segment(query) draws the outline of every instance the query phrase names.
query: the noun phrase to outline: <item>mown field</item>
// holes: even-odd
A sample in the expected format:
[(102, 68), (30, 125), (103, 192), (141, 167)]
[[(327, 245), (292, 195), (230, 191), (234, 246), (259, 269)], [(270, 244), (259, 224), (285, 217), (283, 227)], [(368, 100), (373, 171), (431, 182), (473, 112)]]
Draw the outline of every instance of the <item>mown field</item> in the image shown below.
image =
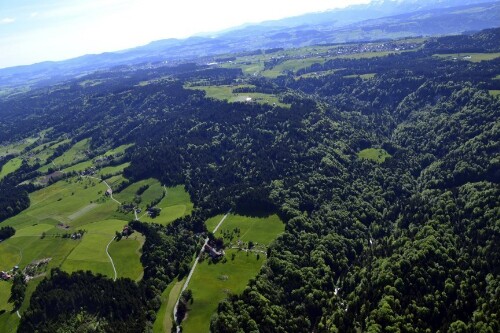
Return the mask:
[(158, 333), (171, 332), (174, 323), (173, 318), (173, 312), (176, 302), (180, 295), (180, 293), (185, 282), (185, 278), (180, 281), (176, 279), (170, 283), (166, 289), (162, 292), (161, 299), (162, 304), (157, 313), (157, 316), (153, 326), (153, 332)]
[(487, 61), (495, 59), (500, 57), (500, 53), (463, 53), (459, 54), (437, 54), (433, 56), (441, 58), (448, 60), (466, 60), (472, 62), (476, 62)]
[(10, 160), (4, 165), (2, 167), (0, 171), (0, 180), (4, 178), (11, 173), (15, 171), (21, 167), (23, 161), (20, 157), (15, 157)]
[(358, 158), (362, 159), (366, 159), (374, 161), (378, 163), (380, 163), (384, 162), (387, 158), (391, 157), (391, 156), (388, 152), (383, 149), (379, 148), (368, 148), (363, 150), (358, 153)]
[[(35, 260), (51, 258), (46, 268), (39, 276), (28, 283), (25, 301), (20, 310), (21, 315), (28, 305), (29, 299), (36, 286), (51, 269), (57, 267), (69, 272), (80, 270), (89, 270), (114, 278), (115, 274), (110, 259), (106, 253), (106, 248), (109, 244), (108, 250), (116, 269), (117, 277), (126, 277), (139, 281), (143, 274), (143, 268), (140, 262), (141, 251), (145, 240), (141, 234), (135, 233), (128, 238), (123, 238), (119, 241), (113, 240), (116, 231), (120, 231), (132, 219), (133, 215), (120, 213), (118, 209), (119, 205), (104, 195), (107, 186), (97, 178), (75, 176), (57, 182), (30, 194), (31, 206), (19, 214), (2, 222), (2, 226), (13, 226), (16, 230), (16, 235), (0, 243), (0, 270), (10, 270), (17, 264), (22, 269)], [(88, 140), (81, 140), (54, 161), (70, 166), (63, 171), (81, 171), (95, 164), (93, 160), (85, 160), (85, 151), (88, 147)], [(6, 302), (10, 296), (10, 283), (2, 281), (0, 295), (0, 332), (15, 332), (19, 320), (16, 313), (1, 310), (10, 310), (13, 306)], [(106, 167), (98, 171), (104, 174), (118, 174), (106, 180), (110, 185), (114, 186), (125, 180), (121, 173), (128, 163)], [(145, 202), (151, 201), (160, 196), (165, 190), (157, 180), (147, 180), (151, 186), (142, 194)], [(52, 151), (60, 142), (55, 144), (50, 143), (36, 147), (31, 150), (31, 157), (43, 154), (50, 155), (46, 151)], [(128, 144), (109, 151), (99, 156), (122, 155)], [(63, 236), (75, 233), (79, 230), (85, 231), (81, 240)], [(188, 195), (183, 213), (192, 209)], [(132, 188), (140, 188), (140, 184), (131, 184)]]
[(289, 107), (289, 105), (280, 102), (278, 96), (272, 94), (256, 93), (252, 92), (246, 93), (233, 93), (233, 89), (239, 88), (254, 87), (250, 85), (239, 85), (235, 86), (224, 85), (220, 86), (197, 86), (185, 87), (191, 89), (196, 89), (205, 91), (207, 96), (211, 97), (216, 99), (225, 100), (232, 103), (235, 102), (246, 102), (247, 98), (251, 98), (252, 102), (263, 104), (275, 104), (284, 107)]
[[(218, 303), (231, 294), (238, 294), (242, 292), (250, 279), (256, 276), (266, 259), (265, 248), (280, 234), (284, 231), (284, 225), (276, 215), (265, 218), (257, 218), (234, 215), (229, 215), (216, 233), (218, 237), (228, 234), (235, 229), (239, 229), (239, 237), (231, 241), (229, 237), (225, 237), (226, 249), (225, 262), (221, 261), (215, 264), (206, 259), (197, 266), (188, 288), (192, 290), (194, 301), (190, 308), (186, 319), (182, 324), (183, 332), (192, 333), (209, 332), (210, 318), (217, 308)], [(244, 249), (250, 240), (257, 245), (254, 252), (231, 248), (230, 241), (235, 246), (238, 239), (245, 243)], [(212, 230), (221, 219), (223, 215), (218, 215), (206, 221), (208, 230)]]
[(142, 212), (138, 219), (143, 222), (156, 223), (166, 225), (172, 222), (176, 219), (185, 216), (190, 215), (193, 209), (193, 204), (188, 193), (187, 193), (183, 185), (178, 185), (180, 186), (166, 188), (166, 193), (164, 198), (155, 206), (161, 209), (160, 215), (155, 218), (149, 217), (146, 212)]

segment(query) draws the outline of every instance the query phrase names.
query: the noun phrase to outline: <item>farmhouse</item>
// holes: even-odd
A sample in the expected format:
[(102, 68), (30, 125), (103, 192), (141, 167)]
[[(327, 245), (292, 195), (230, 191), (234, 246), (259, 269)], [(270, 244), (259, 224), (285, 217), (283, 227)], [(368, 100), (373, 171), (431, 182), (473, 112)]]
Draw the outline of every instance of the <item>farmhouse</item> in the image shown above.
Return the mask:
[(225, 254), (223, 250), (219, 251), (218, 251), (214, 248), (211, 246), (207, 244), (205, 244), (204, 248), (205, 252), (207, 252), (211, 257), (215, 259), (218, 258), (222, 257)]
[(0, 273), (0, 279), (5, 280), (10, 280), (12, 276), (9, 273), (2, 271)]

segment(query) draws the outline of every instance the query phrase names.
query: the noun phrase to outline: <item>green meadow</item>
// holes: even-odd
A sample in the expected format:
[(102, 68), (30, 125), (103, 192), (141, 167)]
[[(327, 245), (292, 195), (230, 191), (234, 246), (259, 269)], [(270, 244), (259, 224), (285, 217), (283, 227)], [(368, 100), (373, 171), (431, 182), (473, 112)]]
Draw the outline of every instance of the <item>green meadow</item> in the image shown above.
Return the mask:
[(155, 218), (150, 218), (144, 211), (139, 219), (143, 222), (157, 223), (159, 224), (166, 225), (172, 222), (176, 219), (185, 216), (190, 215), (193, 209), (193, 204), (189, 195), (181, 184), (177, 186), (167, 188), (165, 197), (155, 206), (161, 209), (160, 215)]
[(39, 169), (42, 172), (47, 172), (50, 167), (54, 166), (58, 168), (62, 166), (69, 166), (78, 163), (78, 162), (86, 160), (87, 158), (86, 152), (88, 151), (90, 144), (90, 139), (83, 139), (73, 145), (70, 149), (66, 151), (60, 156), (54, 159), (52, 163), (46, 165)]
[(363, 150), (358, 153), (358, 158), (362, 159), (366, 159), (374, 161), (378, 163), (380, 163), (384, 162), (387, 158), (391, 157), (391, 155), (383, 149), (379, 148), (368, 148)]
[(0, 311), (4, 310), (9, 312), (12, 308), (12, 304), (8, 303), (8, 299), (10, 298), (10, 291), (12, 284), (12, 283), (8, 281), (4, 281), (0, 280)]
[(114, 278), (114, 272), (108, 256), (106, 253), (106, 247), (110, 243), (109, 250), (110, 254), (113, 259), (117, 273), (117, 277), (128, 277), (137, 280), (142, 276), (142, 267), (139, 260), (140, 254), (139, 250), (143, 243), (142, 239), (133, 234), (129, 239), (123, 239), (117, 242), (113, 240), (116, 231), (121, 231), (128, 222), (121, 220), (106, 220), (84, 225), (86, 232), (81, 240), (75, 242), (79, 243), (64, 262), (61, 268), (66, 271), (71, 272), (79, 270), (90, 270), (94, 272), (109, 276), (110, 278)]
[(492, 96), (496, 97), (500, 96), (500, 90), (489, 90), (489, 94)]
[(140, 257), (142, 254), (142, 247), (145, 241), (145, 237), (139, 233), (136, 232), (128, 238), (123, 238), (119, 241), (113, 241), (109, 247), (109, 252), (114, 262), (118, 277), (125, 277), (137, 281), (141, 279), (143, 275), (143, 268), (140, 262)]
[(8, 155), (17, 155), (21, 153), (24, 149), (38, 140), (38, 138), (34, 137), (30, 137), (32, 138), (27, 138), (14, 143), (12, 143), (4, 145), (0, 145), (0, 157), (2, 157)]
[[(134, 202), (140, 209), (145, 209), (148, 204), (157, 199), (161, 198), (165, 190), (164, 189), (160, 182), (155, 179), (149, 178), (151, 179), (142, 180), (138, 182), (132, 184), (127, 187), (118, 193), (114, 194), (114, 196), (118, 201), (130, 203)], [(138, 190), (144, 186), (149, 186), (141, 195), (137, 195)]]
[(163, 292), (161, 296), (161, 300), (162, 304), (157, 313), (157, 316), (153, 326), (153, 332), (158, 333), (171, 332), (172, 327), (174, 323), (173, 318), (173, 313), (174, 307), (178, 298), (179, 298), (182, 287), (185, 283), (185, 279), (179, 281), (176, 279), (173, 280)]
[[(97, 179), (76, 176), (55, 183), (30, 194), (31, 207), (17, 215), (2, 222), (2, 226), (13, 226), (16, 230), (16, 235), (0, 243), (0, 270), (9, 270), (17, 264), (22, 269), (36, 259), (51, 258), (46, 270), (41, 276), (32, 280), (28, 283), (25, 301), (20, 310), (21, 315), (28, 305), (29, 297), (43, 277), (53, 268), (58, 267), (69, 272), (80, 270), (89, 270), (114, 278), (114, 273), (112, 265), (105, 248), (109, 245), (109, 252), (114, 262), (118, 277), (126, 277), (139, 281), (143, 274), (143, 268), (140, 262), (141, 250), (145, 240), (141, 234), (135, 233), (128, 238), (123, 238), (119, 241), (113, 240), (116, 231), (121, 231), (131, 218), (117, 211), (119, 205), (104, 195), (107, 186)], [(11, 294), (7, 283), (2, 283), (0, 297), (0, 332), (15, 332), (19, 321), (17, 314), (8, 311), (1, 313), (1, 309), (11, 309), (4, 299)], [(149, 180), (152, 185), (142, 195), (148, 200), (159, 195), (165, 190), (157, 180)], [(86, 230), (84, 236), (78, 240), (61, 237), (65, 234), (73, 233), (80, 229)], [(120, 174), (107, 180), (111, 184), (117, 184), (125, 180)], [(121, 169), (113, 166), (116, 172)], [(119, 150), (113, 154), (120, 154)]]
[(205, 91), (207, 96), (217, 99), (227, 101), (231, 103), (236, 102), (246, 102), (247, 98), (251, 98), (253, 102), (264, 104), (275, 104), (284, 107), (288, 107), (288, 104), (281, 103), (276, 95), (272, 94), (256, 93), (252, 92), (246, 93), (233, 93), (233, 89), (247, 87), (254, 87), (250, 85), (240, 85), (236, 86), (226, 85), (219, 86), (195, 86), (187, 87), (185, 88), (201, 90)]
[(367, 73), (369, 74), (353, 75), (348, 75), (343, 77), (346, 78), (360, 78), (364, 80), (368, 80), (374, 77), (375, 77), (376, 74), (374, 73)]
[(121, 174), (125, 168), (129, 166), (131, 164), (128, 162), (118, 165), (105, 167), (101, 169), (97, 172), (98, 177), (105, 175), (112, 175)]
[(0, 180), (4, 178), (9, 174), (14, 172), (20, 168), (22, 164), (23, 160), (19, 157), (15, 157), (10, 160), (4, 165), (3, 166), (0, 171)]
[(476, 62), (487, 61), (495, 59), (500, 57), (500, 53), (463, 53), (459, 54), (439, 54), (433, 55), (436, 57), (448, 60), (466, 60), (472, 62)]
[(262, 74), (263, 76), (273, 78), (277, 77), (283, 74), (288, 71), (295, 72), (300, 69), (306, 68), (312, 65), (317, 63), (322, 64), (328, 59), (324, 58), (314, 57), (309, 58), (301, 59), (295, 59), (287, 60), (277, 65), (271, 69), (263, 71)]
[[(195, 270), (188, 288), (192, 290), (194, 301), (189, 307), (187, 318), (183, 323), (183, 332), (209, 332), (210, 318), (217, 308), (219, 302), (232, 294), (239, 294), (244, 290), (249, 280), (257, 275), (266, 258), (265, 251), (255, 253), (237, 249), (226, 248), (226, 262), (221, 261), (215, 264), (207, 259), (200, 263)], [(229, 230), (240, 229), (239, 239), (244, 242), (252, 241), (263, 249), (267, 246), (280, 234), (284, 231), (284, 225), (278, 217), (274, 215), (264, 218), (257, 218), (234, 215), (229, 215), (215, 235), (220, 237)], [(209, 219), (206, 223), (208, 230), (213, 230), (223, 216), (219, 215)], [(225, 239), (225, 244), (229, 243), (230, 239)]]

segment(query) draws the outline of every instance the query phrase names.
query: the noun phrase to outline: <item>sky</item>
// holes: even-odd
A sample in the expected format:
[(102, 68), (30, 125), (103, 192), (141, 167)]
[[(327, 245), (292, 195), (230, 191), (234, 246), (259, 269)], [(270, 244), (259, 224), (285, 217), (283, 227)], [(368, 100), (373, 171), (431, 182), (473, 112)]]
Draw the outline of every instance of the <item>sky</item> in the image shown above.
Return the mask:
[(204, 0), (0, 0), (0, 68), (30, 64), (49, 60), (54, 61), (67, 59), (87, 54), (92, 54), (125, 49), (147, 44), (152, 41), (169, 38), (185, 38), (199, 33), (214, 32), (248, 23), (254, 23), (348, 6), (354, 4), (367, 3), (371, 0), (214, 0), (210, 1)]

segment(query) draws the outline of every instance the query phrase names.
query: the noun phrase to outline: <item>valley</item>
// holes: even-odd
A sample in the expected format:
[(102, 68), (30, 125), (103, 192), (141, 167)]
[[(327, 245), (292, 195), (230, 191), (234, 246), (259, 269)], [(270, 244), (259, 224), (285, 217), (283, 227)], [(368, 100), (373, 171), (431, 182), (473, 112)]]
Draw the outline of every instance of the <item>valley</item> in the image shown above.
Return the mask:
[[(144, 48), (123, 52), (131, 62), (123, 64), (109, 55), (110, 68), (97, 62), (82, 72), (76, 60), (59, 64), (68, 71), (48, 82), (20, 75), (0, 83), (0, 269), (0, 332), (175, 332), (280, 332), (495, 332), (499, 330), (500, 250), (500, 124), (500, 28), (494, 28), (444, 36), (418, 35), (418, 31), (446, 30), (457, 17), (493, 17), (498, 3), (462, 4), (448, 15), (446, 7), (405, 13), (395, 9), (388, 18), (370, 16), (356, 26), (317, 27), (301, 36), (299, 27), (274, 26), (243, 46), (240, 38), (255, 32), (253, 25), (225, 34), (226, 42), (199, 36), (195, 43), (171, 46), (185, 51), (182, 58), (159, 57), (169, 46), (138, 64), (128, 52), (145, 52)], [(200, 52), (200, 46), (220, 42), (217, 52)], [(283, 43), (263, 43), (284, 29), (290, 35), (273, 37)], [(440, 28), (425, 26), (435, 17), (442, 19)], [(409, 19), (413, 24), (410, 30), (399, 30)], [(351, 36), (345, 44), (338, 40), (345, 35)], [(467, 27), (481, 24), (467, 21)]]

